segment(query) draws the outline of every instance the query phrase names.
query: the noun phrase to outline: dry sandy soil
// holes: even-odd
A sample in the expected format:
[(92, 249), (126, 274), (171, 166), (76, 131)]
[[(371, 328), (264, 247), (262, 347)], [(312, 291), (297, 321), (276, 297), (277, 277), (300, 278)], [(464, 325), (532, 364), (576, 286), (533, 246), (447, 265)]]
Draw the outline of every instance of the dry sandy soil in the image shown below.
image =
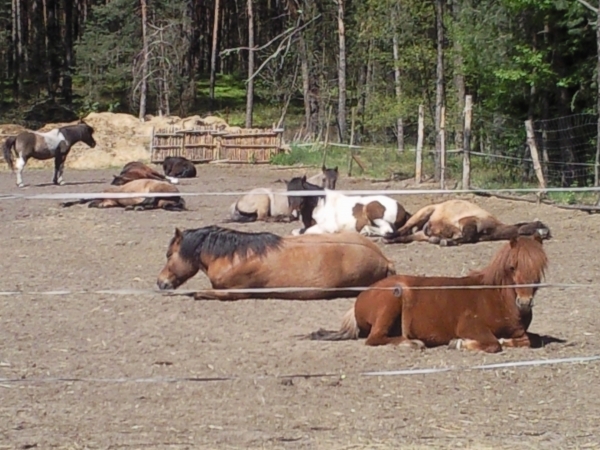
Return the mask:
[[(307, 302), (267, 300), (228, 302), (203, 302), (181, 297), (94, 294), (0, 296), (0, 378), (9, 379), (0, 382), (0, 449), (176, 449), (283, 448), (287, 449), (490, 448), (595, 448), (600, 446), (600, 362), (574, 363), (492, 370), (467, 370), (476, 365), (516, 361), (600, 355), (598, 297), (593, 287), (577, 288), (546, 288), (539, 291), (531, 330), (566, 340), (537, 350), (519, 349), (491, 355), (438, 348), (419, 352), (390, 347), (368, 349), (361, 340), (329, 343), (301, 340), (297, 337), (320, 328), (336, 328), (353, 299)], [(221, 222), (233, 197), (188, 197), (189, 212), (100, 210), (77, 206), (62, 210), (55, 200), (0, 200), (1, 268), (0, 291), (85, 290), (129, 288), (152, 289), (165, 260), (165, 249), (176, 225), (187, 229)], [(600, 216), (491, 199), (473, 199), (509, 223), (539, 218), (550, 226), (555, 237), (545, 244), (551, 263), (547, 281), (557, 283), (596, 283), (600, 267)], [(452, 248), (421, 244), (385, 246), (384, 250), (395, 262), (399, 273), (459, 275), (486, 264), (501, 243), (486, 243)], [(257, 167), (200, 165), (198, 179), (182, 181), (182, 191), (239, 190), (265, 185), (281, 177), (304, 173)], [(99, 192), (115, 172), (66, 170), (66, 187), (50, 186), (51, 170), (25, 170), (27, 188), (18, 192), (12, 174), (0, 171), (0, 193)], [(363, 376), (364, 371), (454, 367), (466, 369), (441, 373), (386, 376)], [(298, 224), (264, 224), (231, 225), (239, 229), (288, 233)], [(357, 182), (342, 178), (338, 189), (395, 188), (398, 184)], [(411, 211), (441, 198), (431, 196), (401, 196), (401, 202)], [(209, 287), (204, 276), (198, 275), (184, 287)], [(190, 378), (235, 377), (224, 381), (185, 381)], [(284, 375), (318, 375), (288, 379)]]

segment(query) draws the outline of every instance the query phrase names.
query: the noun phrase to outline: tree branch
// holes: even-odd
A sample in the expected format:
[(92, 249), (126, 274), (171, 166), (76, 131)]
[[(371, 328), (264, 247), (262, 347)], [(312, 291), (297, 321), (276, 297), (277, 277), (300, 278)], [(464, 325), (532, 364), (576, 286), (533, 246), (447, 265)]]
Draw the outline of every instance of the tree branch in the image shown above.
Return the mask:
[(590, 10), (598, 14), (598, 9), (594, 7), (586, 1), (584, 0), (577, 0), (577, 1)]

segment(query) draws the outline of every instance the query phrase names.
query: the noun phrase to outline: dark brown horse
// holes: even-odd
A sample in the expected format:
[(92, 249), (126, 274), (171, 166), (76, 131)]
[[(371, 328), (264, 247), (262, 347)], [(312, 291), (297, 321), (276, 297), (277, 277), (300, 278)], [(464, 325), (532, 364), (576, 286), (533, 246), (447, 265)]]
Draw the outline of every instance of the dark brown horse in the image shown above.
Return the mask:
[(321, 173), (314, 175), (307, 179), (308, 183), (321, 186), (323, 188), (335, 190), (337, 181), (339, 174), (338, 167), (331, 168), (327, 168), (324, 164), (321, 169)]
[[(161, 290), (176, 289), (200, 271), (206, 274), (214, 290), (194, 294), (195, 299), (231, 300), (272, 298), (306, 300), (353, 297), (356, 293), (344, 288), (366, 286), (395, 273), (394, 265), (373, 242), (357, 233), (342, 233), (327, 235), (280, 236), (268, 232), (252, 233), (212, 226), (182, 231), (177, 229), (168, 246), (166, 264), (158, 275), (157, 284)], [(285, 288), (280, 292), (239, 293), (223, 292), (218, 289), (245, 289), (249, 288)], [(306, 289), (290, 292), (284, 289), (298, 287)]]
[(337, 331), (320, 330), (311, 334), (310, 338), (316, 340), (342, 340), (366, 337), (366, 345), (400, 344), (418, 348), (448, 345), (452, 348), (463, 348), (493, 353), (502, 351), (502, 347), (538, 347), (542, 345), (541, 336), (528, 332), (532, 317), (533, 300), (539, 284), (543, 278), (548, 261), (540, 235), (532, 237), (518, 237), (503, 245), (486, 268), (460, 278), (442, 277), (425, 277), (398, 275), (389, 277), (376, 283), (358, 296), (354, 306), (343, 318), (341, 330)]
[(169, 182), (176, 185), (179, 181), (175, 178), (168, 177), (160, 173), (144, 163), (138, 161), (134, 161), (126, 164), (121, 171), (119, 175), (114, 176), (111, 185), (121, 186), (134, 180), (141, 179), (151, 179), (153, 180)]
[[(24, 187), (22, 172), (27, 162), (31, 158), (42, 160), (54, 158), (55, 164), (53, 183), (59, 185), (64, 185), (63, 178), (64, 164), (72, 146), (81, 141), (93, 148), (97, 145), (93, 137), (94, 129), (81, 120), (78, 124), (61, 127), (45, 132), (24, 131), (13, 137), (9, 137), (5, 142), (3, 148), (3, 156), (9, 167), (16, 175), (16, 182), (19, 187)], [(16, 163), (13, 157), (13, 147), (16, 158)]]
[(162, 164), (163, 168), (164, 174), (169, 177), (182, 178), (194, 178), (197, 176), (197, 172), (196, 168), (192, 162), (187, 159), (183, 157), (174, 157), (170, 156), (165, 158)]
[[(99, 208), (122, 207), (128, 210), (137, 210), (163, 209), (171, 211), (182, 211), (186, 210), (185, 202), (183, 198), (179, 196), (170, 196), (168, 197), (141, 197), (119, 198), (91, 199), (84, 199), (76, 201), (62, 203), (61, 206), (68, 207), (77, 204), (89, 203), (88, 207)], [(121, 193), (134, 194), (157, 193), (179, 193), (179, 189), (168, 182), (148, 179), (137, 179), (120, 186), (113, 186), (109, 187), (102, 192), (107, 193)]]
[(530, 236), (536, 234), (542, 238), (551, 238), (550, 229), (540, 221), (524, 222), (513, 224), (505, 224), (488, 212), (477, 205), (465, 200), (454, 199), (424, 207), (418, 211), (397, 231), (386, 236), (384, 242), (389, 243), (409, 243), (415, 241), (423, 241), (435, 244), (446, 245), (455, 245), (485, 241), (508, 240), (517, 236)]

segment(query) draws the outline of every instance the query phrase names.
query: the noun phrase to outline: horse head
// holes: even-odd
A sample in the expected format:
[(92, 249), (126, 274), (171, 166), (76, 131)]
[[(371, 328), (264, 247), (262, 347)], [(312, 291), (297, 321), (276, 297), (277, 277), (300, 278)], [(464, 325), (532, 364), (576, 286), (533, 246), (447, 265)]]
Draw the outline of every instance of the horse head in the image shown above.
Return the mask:
[(338, 166), (331, 168), (327, 168), (323, 164), (322, 169), (323, 176), (322, 185), (323, 187), (331, 190), (335, 190), (338, 177), (339, 173)]
[(498, 279), (498, 284), (507, 284), (506, 282), (515, 285), (516, 304), (521, 312), (529, 312), (533, 306), (534, 298), (539, 284), (543, 278), (548, 263), (548, 259), (542, 244), (544, 239), (537, 233), (532, 236), (519, 236), (511, 239), (504, 252), (501, 251), (497, 262), (504, 262), (504, 268), (497, 268), (503, 272), (508, 279), (502, 281)]
[(199, 257), (194, 257), (195, 251), (190, 253), (186, 247), (189, 243), (184, 242), (184, 233), (177, 227), (174, 234), (169, 244), (166, 255), (167, 262), (159, 274), (157, 280), (157, 285), (159, 289), (164, 290), (175, 289), (197, 273), (200, 269), (200, 262)]
[(90, 148), (94, 148), (96, 146), (96, 142), (93, 136), (95, 131), (93, 127), (86, 123), (81, 120), (76, 126), (77, 126), (80, 132), (80, 140), (87, 144)]
[(121, 186), (128, 183), (129, 182), (133, 180), (122, 175), (113, 175), (113, 179), (110, 185)]

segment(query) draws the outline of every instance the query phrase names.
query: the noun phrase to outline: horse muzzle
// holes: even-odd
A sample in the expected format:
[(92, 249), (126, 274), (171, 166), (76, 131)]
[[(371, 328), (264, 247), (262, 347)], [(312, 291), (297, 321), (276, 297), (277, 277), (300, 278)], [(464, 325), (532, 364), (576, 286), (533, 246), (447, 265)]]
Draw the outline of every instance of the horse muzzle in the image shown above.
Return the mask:
[(532, 297), (517, 297), (516, 300), (516, 304), (519, 310), (523, 311), (527, 311), (532, 309), (534, 305), (534, 298)]
[(161, 279), (157, 280), (157, 285), (160, 290), (170, 290), (175, 289), (175, 287), (171, 281), (167, 280), (159, 280)]

